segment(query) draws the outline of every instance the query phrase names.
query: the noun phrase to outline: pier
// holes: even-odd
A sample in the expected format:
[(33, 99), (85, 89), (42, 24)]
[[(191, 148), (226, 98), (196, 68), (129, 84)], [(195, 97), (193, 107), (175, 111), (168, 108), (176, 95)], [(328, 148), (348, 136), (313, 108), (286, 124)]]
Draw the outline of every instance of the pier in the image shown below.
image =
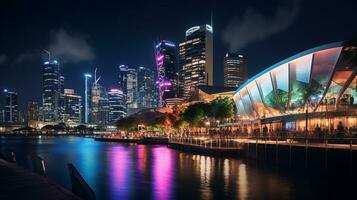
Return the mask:
[(5, 200), (29, 199), (44, 200), (50, 199), (53, 200), (77, 200), (81, 199), (72, 193), (59, 185), (50, 180), (35, 173), (29, 171), (17, 165), (18, 164), (8, 162), (4, 160), (0, 159), (0, 199)]

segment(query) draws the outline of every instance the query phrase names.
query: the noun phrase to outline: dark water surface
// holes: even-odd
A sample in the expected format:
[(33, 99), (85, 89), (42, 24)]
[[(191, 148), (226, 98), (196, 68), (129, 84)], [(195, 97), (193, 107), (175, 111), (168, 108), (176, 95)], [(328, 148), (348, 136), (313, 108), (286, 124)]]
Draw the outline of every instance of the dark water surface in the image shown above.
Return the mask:
[(98, 142), (90, 138), (74, 137), (6, 137), (0, 136), (0, 151), (14, 151), (19, 164), (29, 168), (28, 155), (37, 154), (45, 160), (48, 177), (69, 189), (70, 185), (66, 164), (73, 163), (96, 193), (98, 199), (153, 199), (157, 200), (172, 199), (339, 199), (350, 195), (353, 188), (357, 189), (357, 182), (349, 176), (335, 175), (324, 175), (319, 173), (291, 172), (287, 169), (281, 169), (263, 166), (254, 162), (248, 163), (242, 159), (209, 157), (175, 151), (164, 146), (152, 146)]

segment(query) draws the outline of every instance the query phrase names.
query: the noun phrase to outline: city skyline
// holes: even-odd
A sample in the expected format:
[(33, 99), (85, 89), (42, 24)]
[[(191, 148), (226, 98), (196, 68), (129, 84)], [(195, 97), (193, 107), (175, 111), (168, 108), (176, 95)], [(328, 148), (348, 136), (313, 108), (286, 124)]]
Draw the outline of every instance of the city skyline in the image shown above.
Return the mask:
[[(237, 9), (237, 3), (232, 2), (220, 3), (212, 1), (203, 5), (198, 2), (191, 2), (190, 7), (186, 11), (190, 13), (187, 17), (163, 19), (165, 21), (171, 20), (168, 26), (152, 23), (158, 16), (153, 10), (164, 8), (162, 12), (177, 14), (189, 2), (173, 3), (160, 3), (156, 2), (146, 7), (136, 7), (131, 4), (121, 4), (120, 12), (108, 12), (97, 20), (94, 14), (88, 16), (90, 21), (94, 23), (98, 30), (93, 30), (92, 26), (83, 22), (81, 17), (68, 19), (69, 15), (74, 17), (75, 9), (69, 9), (67, 18), (59, 12), (48, 13), (46, 20), (41, 17), (40, 12), (29, 12), (25, 9), (31, 6), (24, 2), (1, 2), (1, 22), (4, 28), (0, 38), (1, 45), (0, 50), (0, 85), (1, 89), (8, 88), (18, 92), (20, 107), (23, 111), (29, 101), (41, 102), (41, 63), (46, 59), (41, 50), (49, 46), (49, 50), (55, 50), (52, 55), (60, 61), (62, 73), (66, 78), (65, 88), (72, 87), (82, 95), (84, 79), (80, 79), (84, 73), (91, 71), (98, 67), (102, 74), (103, 87), (116, 87), (116, 76), (114, 72), (120, 64), (124, 64), (133, 67), (144, 66), (155, 70), (155, 60), (153, 55), (152, 42), (159, 38), (170, 40), (177, 44), (184, 41), (184, 32), (191, 27), (204, 24), (210, 24), (213, 9), (214, 49), (214, 73), (218, 75), (214, 79), (215, 85), (223, 85), (223, 72), (222, 59), (227, 51), (234, 46), (238, 46), (237, 52), (246, 55), (249, 59), (249, 78), (267, 66), (272, 65), (281, 59), (308, 48), (329, 42), (345, 40), (357, 30), (354, 26), (345, 26), (353, 21), (355, 15), (348, 4), (338, 4), (340, 12), (344, 13), (343, 17), (336, 16), (329, 16), (330, 11), (335, 10), (336, 2), (316, 1), (311, 3), (304, 1), (293, 1), (289, 3), (281, 1), (266, 1), (240, 2), (241, 6)], [(264, 32), (262, 39), (251, 40), (247, 37), (241, 40), (249, 43), (241, 44), (236, 41), (226, 42), (229, 37), (229, 31), (235, 22), (244, 22), (250, 10), (257, 15), (257, 23), (262, 21), (260, 16), (265, 16), (273, 23), (280, 10), (284, 11), (288, 10), (300, 17), (288, 16), (289, 23), (281, 29), (270, 34)], [(127, 23), (125, 13), (144, 11), (153, 15), (145, 23), (141, 23), (143, 14), (132, 16)], [(64, 52), (63, 41), (68, 41), (73, 47), (84, 46), (87, 51), (75, 48), (76, 52)], [(54, 2), (53, 11), (62, 10), (68, 5)], [(99, 9), (110, 11), (120, 5), (108, 4)], [(95, 10), (95, 6), (90, 3), (84, 5), (88, 12)], [(24, 23), (32, 24), (33, 28), (20, 29)], [(26, 48), (21, 48), (12, 44), (15, 40)], [(325, 31), (324, 37), (319, 36), (319, 31)], [(97, 25), (100, 20), (107, 21), (102, 25)], [(40, 11), (35, 4), (30, 8)], [(14, 78), (17, 71), (24, 72)], [(305, 33), (303, 29), (310, 29), (309, 33)], [(196, 14), (198, 6), (202, 8)], [(145, 31), (145, 38), (140, 32)], [(19, 33), (27, 35), (22, 38)], [(172, 6), (177, 4), (177, 8), (173, 9)], [(299, 42), (295, 42), (295, 38), (299, 38)], [(342, 28), (346, 31), (336, 31)], [(41, 37), (36, 34), (39, 30)], [(114, 25), (108, 25), (115, 21)], [(5, 39), (6, 35), (11, 39)], [(306, 20), (310, 18), (317, 20)], [(141, 30), (137, 32), (132, 29)], [(322, 23), (313, 23), (317, 21)]]

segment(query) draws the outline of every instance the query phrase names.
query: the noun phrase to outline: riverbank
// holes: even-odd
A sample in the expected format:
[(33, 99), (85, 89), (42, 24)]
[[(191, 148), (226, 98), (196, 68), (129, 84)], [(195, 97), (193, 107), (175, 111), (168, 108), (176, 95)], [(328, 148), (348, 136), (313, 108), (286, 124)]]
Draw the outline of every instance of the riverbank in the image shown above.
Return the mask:
[(235, 157), (239, 157), (243, 155), (243, 148), (237, 147), (230, 147), (232, 148), (226, 147), (228, 148), (222, 147), (207, 147), (198, 145), (190, 144), (186, 144), (171, 142), (167, 144), (168, 148), (170, 148), (181, 151), (195, 153), (211, 156), (222, 156)]
[(44, 177), (40, 176), (21, 167), (16, 164), (5, 161), (0, 159), (0, 199), (28, 199), (45, 200), (49, 199), (54, 200), (77, 200), (81, 199), (72, 193), (59, 185), (48, 179)]
[(96, 136), (95, 141), (108, 142), (126, 143), (147, 144), (145, 145), (167, 145), (169, 140), (168, 139), (168, 138), (149, 137), (131, 139), (125, 138), (111, 138), (101, 137), (97, 137)]

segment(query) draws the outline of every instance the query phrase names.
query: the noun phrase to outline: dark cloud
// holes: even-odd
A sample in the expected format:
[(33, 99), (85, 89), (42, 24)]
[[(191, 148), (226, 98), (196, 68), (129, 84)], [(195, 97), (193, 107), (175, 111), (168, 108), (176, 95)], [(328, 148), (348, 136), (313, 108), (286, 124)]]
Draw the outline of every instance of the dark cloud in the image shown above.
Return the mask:
[(5, 64), (7, 60), (7, 56), (5, 55), (0, 55), (0, 65)]
[(33, 61), (38, 58), (39, 58), (39, 55), (34, 53), (28, 52), (24, 52), (26, 53), (22, 53), (15, 59), (15, 63), (18, 64), (26, 62)]
[(271, 17), (263, 15), (263, 14), (255, 10), (251, 9), (246, 10), (242, 17), (233, 19), (223, 31), (223, 40), (229, 47), (231, 51), (235, 51), (239, 50), (243, 48), (250, 43), (265, 39), (272, 35), (282, 32), (292, 25), (296, 18), (300, 10), (300, 0), (294, 0), (289, 3), (282, 5), (278, 5), (274, 13)]
[(76, 63), (84, 61), (90, 61), (94, 59), (95, 55), (91, 46), (88, 42), (88, 37), (83, 35), (74, 33), (70, 33), (63, 29), (58, 30), (53, 32), (51, 45), (49, 45), (49, 49), (54, 57), (60, 59), (61, 62), (70, 63)]

